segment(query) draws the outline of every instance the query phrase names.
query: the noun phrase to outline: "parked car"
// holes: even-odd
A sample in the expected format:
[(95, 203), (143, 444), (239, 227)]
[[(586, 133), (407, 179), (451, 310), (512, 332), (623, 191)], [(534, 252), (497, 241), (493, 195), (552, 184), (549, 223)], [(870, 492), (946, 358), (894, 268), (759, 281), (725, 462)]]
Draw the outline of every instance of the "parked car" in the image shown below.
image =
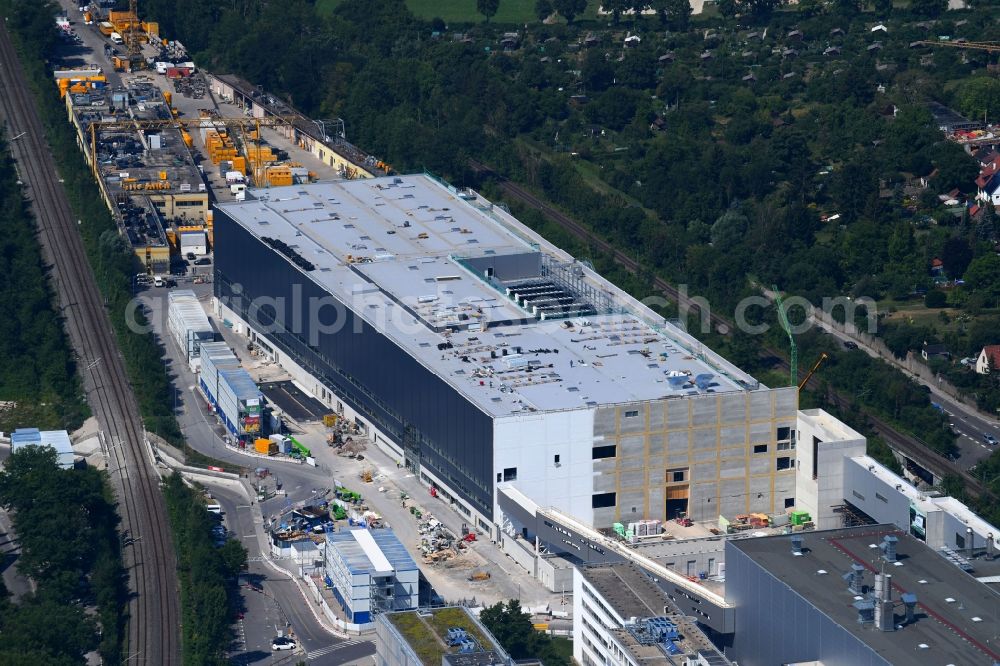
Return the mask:
[(272, 641), (271, 647), (273, 651), (295, 650), (296, 646), (296, 642), (293, 639), (286, 637), (275, 637)]
[(193, 252), (189, 252), (185, 254), (187, 259), (192, 261), (196, 260), (196, 256)]
[(983, 437), (985, 443), (991, 446), (997, 446), (998, 441), (995, 437), (989, 434), (984, 434)]
[(211, 259), (207, 257), (203, 257), (193, 261), (194, 265), (210, 265), (211, 263)]
[(846, 341), (843, 346), (847, 349), (853, 350), (858, 349), (858, 345), (855, 342), (851, 341)]

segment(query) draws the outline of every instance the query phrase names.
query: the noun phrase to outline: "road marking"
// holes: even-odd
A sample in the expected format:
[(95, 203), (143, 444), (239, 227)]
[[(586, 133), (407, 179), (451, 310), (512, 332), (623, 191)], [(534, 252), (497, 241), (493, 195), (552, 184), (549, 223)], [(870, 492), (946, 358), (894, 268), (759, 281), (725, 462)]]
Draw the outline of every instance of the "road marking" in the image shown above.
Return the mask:
[(312, 651), (306, 653), (306, 659), (314, 659), (331, 653), (339, 649), (370, 642), (369, 640), (362, 640), (354, 640), (342, 642)]

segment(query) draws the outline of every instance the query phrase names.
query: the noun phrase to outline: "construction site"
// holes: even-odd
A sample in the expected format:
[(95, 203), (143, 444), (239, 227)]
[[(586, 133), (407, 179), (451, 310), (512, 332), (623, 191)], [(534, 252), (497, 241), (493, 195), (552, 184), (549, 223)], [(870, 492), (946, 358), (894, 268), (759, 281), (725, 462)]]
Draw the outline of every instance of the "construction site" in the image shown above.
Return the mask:
[[(330, 132), (271, 96), (242, 81), (235, 88), (219, 83), (232, 77), (216, 77), (197, 68), (181, 43), (161, 35), (158, 23), (139, 19), (138, 1), (132, 0), (127, 11), (105, 10), (94, 4), (81, 13), (84, 25), (77, 35), (67, 17), (59, 17), (57, 29), (90, 47), (85, 60), (53, 72), (78, 141), (122, 236), (127, 239), (146, 274), (186, 274), (190, 262), (214, 250), (212, 202), (242, 200), (247, 186), (264, 188), (311, 182), (318, 179), (361, 178), (384, 174), (388, 166), (346, 142), (343, 120), (331, 121)], [(196, 243), (181, 243), (184, 238), (204, 239)]]

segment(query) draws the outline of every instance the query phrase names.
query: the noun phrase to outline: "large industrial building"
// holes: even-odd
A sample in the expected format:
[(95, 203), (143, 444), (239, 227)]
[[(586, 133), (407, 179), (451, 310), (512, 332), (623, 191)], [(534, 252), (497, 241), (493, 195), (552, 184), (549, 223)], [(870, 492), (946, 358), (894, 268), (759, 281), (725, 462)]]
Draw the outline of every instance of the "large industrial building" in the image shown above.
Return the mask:
[(772, 666), (776, 664), (821, 663), (827, 666), (971, 665), (1000, 663), (1000, 648), (997, 644), (1000, 598), (997, 592), (934, 552), (919, 540), (889, 524), (809, 533), (795, 537), (781, 536), (729, 541), (726, 546), (727, 573), (726, 598), (735, 608), (736, 632), (726, 653), (742, 666)]
[(363, 425), (373, 439), (450, 500), (482, 529), (491, 532), (498, 519), (495, 484), (510, 482), (540, 505), (556, 507), (592, 526), (609, 527), (616, 521), (646, 518), (666, 520), (684, 514), (697, 521), (747, 512), (779, 513), (794, 504), (797, 390), (765, 387), (477, 194), (458, 191), (424, 174), (249, 191), (248, 201), (220, 204), (216, 209), (215, 293), (219, 313), (268, 353), (326, 405)]

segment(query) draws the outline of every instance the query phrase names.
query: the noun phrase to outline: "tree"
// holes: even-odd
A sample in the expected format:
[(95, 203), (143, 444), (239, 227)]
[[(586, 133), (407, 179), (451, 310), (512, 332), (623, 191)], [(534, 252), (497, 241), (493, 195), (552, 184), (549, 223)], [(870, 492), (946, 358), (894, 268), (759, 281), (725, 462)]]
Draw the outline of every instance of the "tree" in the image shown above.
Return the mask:
[(536, 17), (539, 21), (543, 21), (549, 17), (554, 11), (554, 9), (551, 0), (536, 0), (534, 9)]
[(731, 19), (737, 15), (738, 7), (736, 0), (717, 0), (716, 4), (720, 13), (724, 18)]
[(952, 237), (947, 240), (944, 245), (941, 252), (941, 259), (945, 270), (949, 276), (956, 277), (964, 275), (973, 257), (973, 252), (967, 240), (961, 237)]
[(947, 7), (947, 0), (912, 0), (910, 4), (910, 10), (914, 15), (930, 18), (934, 18), (938, 17), (946, 11)]
[(619, 25), (621, 14), (629, 8), (631, 4), (631, 0), (602, 0), (601, 6), (604, 11), (610, 13), (612, 17), (612, 21), (614, 25)]
[(484, 16), (487, 23), (494, 16), (495, 16), (499, 8), (500, 0), (477, 0), (477, 11)]
[(939, 290), (935, 289), (934, 290), (928, 291), (924, 298), (926, 308), (944, 308), (947, 304), (947, 297), (945, 293)]
[(962, 147), (952, 141), (945, 141), (938, 144), (933, 151), (933, 161), (938, 172), (932, 180), (933, 188), (937, 191), (949, 191), (954, 187), (966, 192), (975, 189), (974, 181), (979, 172), (979, 164)]
[(994, 296), (1000, 296), (1000, 256), (991, 252), (972, 260), (964, 274), (964, 280), (970, 288)]
[(721, 215), (712, 226), (711, 231), (712, 246), (716, 249), (723, 252), (729, 251), (741, 242), (748, 227), (748, 221), (746, 216), (737, 210), (731, 209)]
[(553, 6), (562, 17), (566, 19), (567, 23), (572, 23), (576, 17), (584, 13), (587, 5), (587, 0), (553, 0)]
[(892, 0), (874, 0), (874, 9), (877, 16), (881, 18), (887, 18), (892, 13)]
[(958, 106), (967, 116), (976, 120), (984, 119), (988, 122), (1000, 119), (1000, 81), (993, 77), (985, 76), (977, 76), (968, 79), (961, 83), (957, 94)]
[(665, 9), (661, 13), (662, 17), (664, 14), (669, 23), (671, 30), (679, 32), (686, 32), (690, 23), (690, 18), (693, 11), (689, 0), (664, 0)]

